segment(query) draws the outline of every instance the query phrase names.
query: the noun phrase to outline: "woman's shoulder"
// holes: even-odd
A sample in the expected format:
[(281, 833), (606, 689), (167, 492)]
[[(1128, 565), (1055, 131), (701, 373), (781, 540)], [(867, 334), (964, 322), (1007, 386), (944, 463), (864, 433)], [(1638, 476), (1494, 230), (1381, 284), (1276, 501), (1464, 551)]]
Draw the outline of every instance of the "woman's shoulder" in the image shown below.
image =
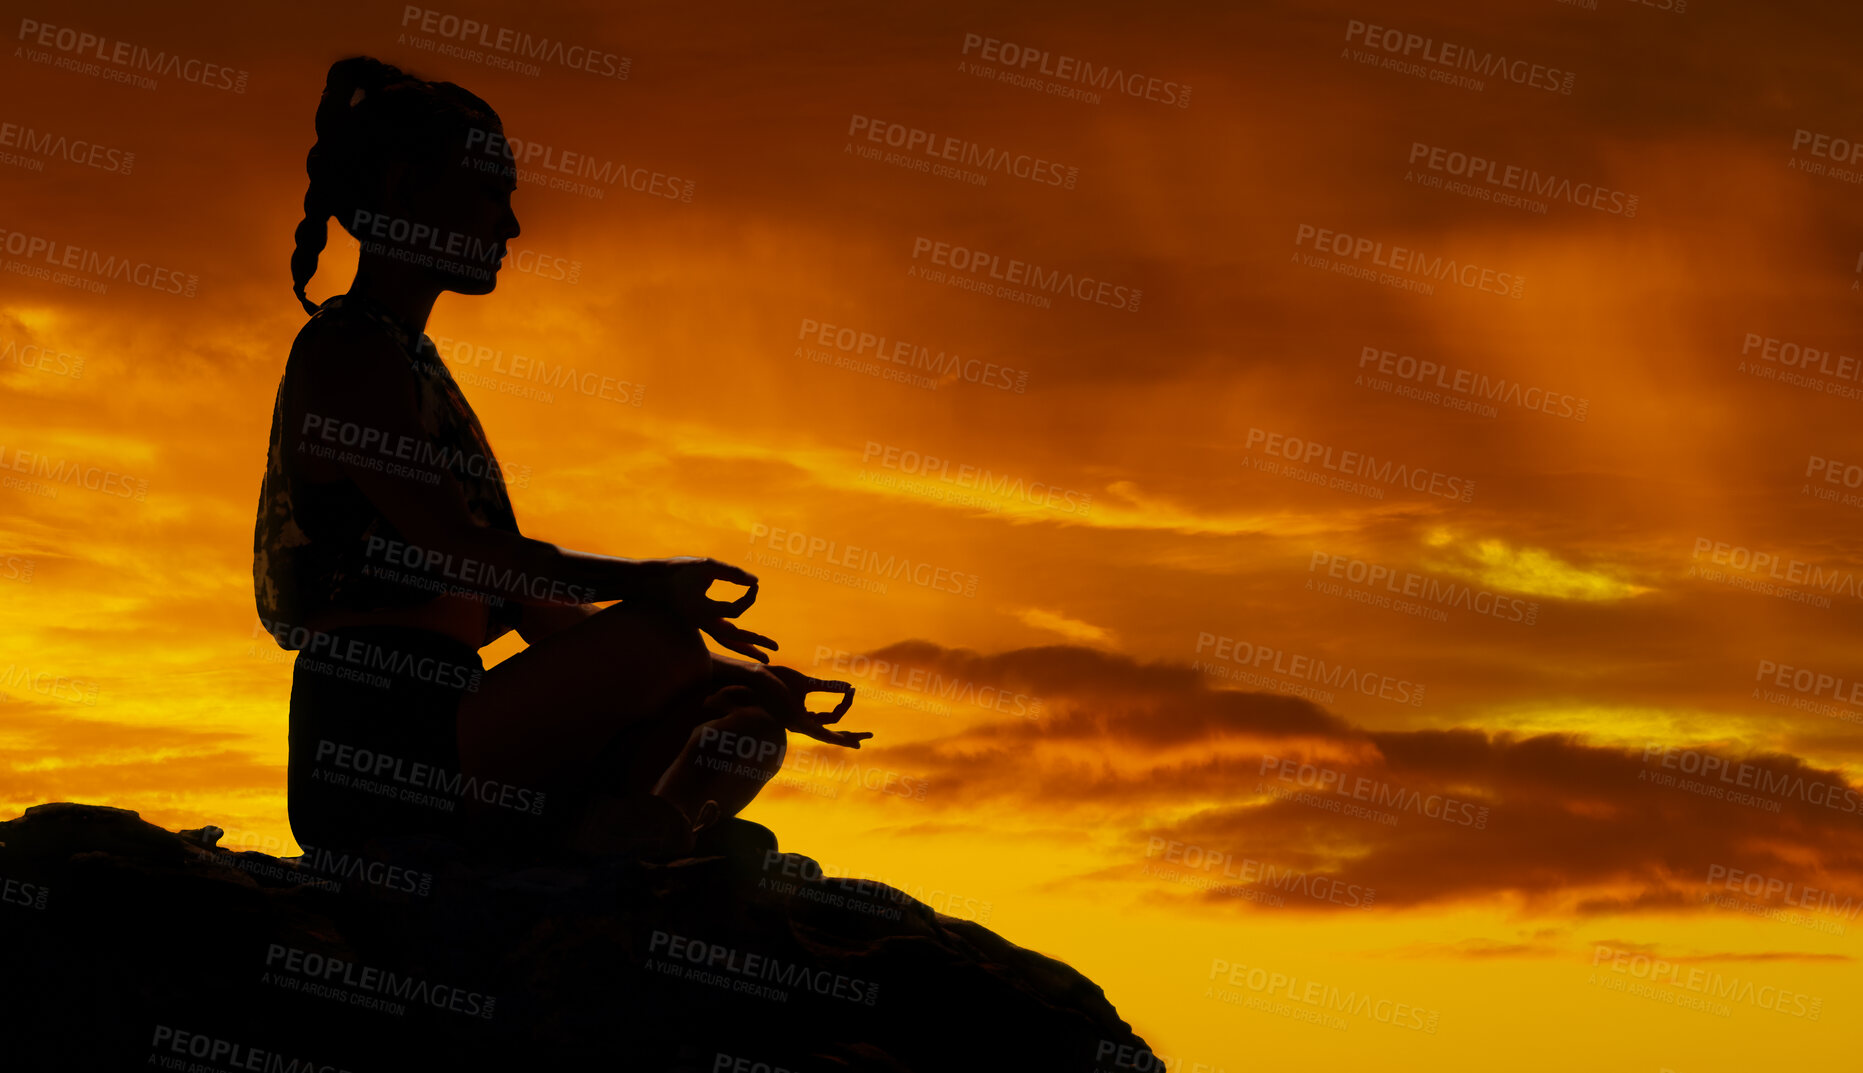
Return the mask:
[(294, 353), (301, 348), (353, 347), (359, 345), (374, 349), (386, 345), (410, 357), (417, 352), (419, 342), (391, 317), (365, 303), (340, 294), (324, 302), (300, 330), (294, 344)]
[(286, 363), (285, 378), (290, 387), (286, 393), (292, 405), (309, 408), (354, 405), (357, 396), (366, 397), (418, 399), (420, 374), (399, 341), (372, 317), (326, 304), (298, 333)]
[(408, 358), (411, 352), (402, 332), (384, 318), (354, 305), (340, 304), (340, 296), (324, 304), (302, 327), (294, 340), (291, 352), (291, 363), (300, 365), (303, 358), (331, 359), (356, 358), (373, 360), (392, 355)]

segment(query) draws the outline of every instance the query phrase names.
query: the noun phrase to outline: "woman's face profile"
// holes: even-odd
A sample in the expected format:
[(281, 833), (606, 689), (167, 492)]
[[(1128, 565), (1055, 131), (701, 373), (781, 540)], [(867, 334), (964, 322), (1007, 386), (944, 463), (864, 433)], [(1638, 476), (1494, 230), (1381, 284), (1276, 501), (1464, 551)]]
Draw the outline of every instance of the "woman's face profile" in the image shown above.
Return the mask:
[(491, 157), (482, 153), (450, 152), (430, 166), (405, 172), (391, 199), (408, 224), (397, 226), (390, 222), (391, 235), (370, 234), (363, 241), (387, 237), (394, 250), (388, 256), (430, 272), (445, 290), (463, 294), (485, 294), (495, 289), (497, 272), (507, 252), (507, 243), (521, 233), (511, 202), (516, 186), (516, 169), (508, 158)]

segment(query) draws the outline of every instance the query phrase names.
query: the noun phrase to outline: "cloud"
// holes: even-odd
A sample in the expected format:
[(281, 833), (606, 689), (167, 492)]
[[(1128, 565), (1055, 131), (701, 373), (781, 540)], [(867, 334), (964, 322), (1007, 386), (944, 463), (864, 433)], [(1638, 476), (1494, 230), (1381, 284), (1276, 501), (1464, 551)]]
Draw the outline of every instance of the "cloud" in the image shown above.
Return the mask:
[(1444, 527), (1431, 531), (1425, 543), (1448, 557), (1430, 562), (1431, 567), (1508, 591), (1569, 600), (1596, 601), (1619, 600), (1655, 591), (1654, 587), (1623, 580), (1614, 569), (1580, 569), (1542, 548), (1514, 548), (1499, 539), (1461, 539)]
[(1110, 630), (1058, 613), (1037, 608), (1024, 608), (1015, 613), (1022, 622), (1032, 627), (1057, 633), (1075, 642), (1103, 644), (1113, 644), (1114, 636)]
[[(1535, 916), (1723, 912), (1706, 902), (1711, 867), (1732, 868), (1820, 888), (1863, 892), (1863, 798), (1840, 772), (1779, 753), (1744, 753), (1708, 745), (1681, 752), (1592, 743), (1577, 734), (1512, 735), (1471, 728), (1378, 730), (1360, 727), (1299, 698), (1213, 688), (1190, 669), (1065, 644), (986, 655), (916, 640), (888, 646), (871, 654), (946, 681), (987, 681), (1041, 695), (1047, 707), (1042, 719), (990, 722), (929, 740), (875, 750), (940, 787), (931, 808), (1040, 816), (1092, 813), (1116, 859), (1075, 878), (1082, 882), (1139, 881), (1161, 862), (1159, 846), (1191, 847), (1200, 879), (1229, 889), (1200, 895), (1186, 889), (1165, 896), (1245, 907), (1237, 891), (1271, 891), (1248, 874), (1263, 863), (1374, 892), (1376, 905), (1392, 909), (1472, 901)], [(1297, 903), (1314, 911), (1337, 911), (1338, 901), (1308, 898)], [(1688, 778), (1707, 761), (1725, 777)]]

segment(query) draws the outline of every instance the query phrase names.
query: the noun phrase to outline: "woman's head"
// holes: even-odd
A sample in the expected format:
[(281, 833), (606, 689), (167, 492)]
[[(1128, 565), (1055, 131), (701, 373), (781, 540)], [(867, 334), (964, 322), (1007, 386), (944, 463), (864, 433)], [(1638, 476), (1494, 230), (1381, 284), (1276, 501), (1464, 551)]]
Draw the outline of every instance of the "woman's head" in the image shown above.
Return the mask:
[(306, 159), (310, 182), (291, 264), (295, 291), (308, 312), (317, 310), (304, 293), (326, 242), (326, 222), (332, 215), (361, 244), (363, 261), (384, 272), (415, 275), (442, 289), (472, 294), (492, 291), (506, 242), (520, 233), (509, 203), (516, 173), (498, 116), (485, 101), (451, 82), (428, 82), (367, 56), (333, 63), (315, 117), (317, 140)]

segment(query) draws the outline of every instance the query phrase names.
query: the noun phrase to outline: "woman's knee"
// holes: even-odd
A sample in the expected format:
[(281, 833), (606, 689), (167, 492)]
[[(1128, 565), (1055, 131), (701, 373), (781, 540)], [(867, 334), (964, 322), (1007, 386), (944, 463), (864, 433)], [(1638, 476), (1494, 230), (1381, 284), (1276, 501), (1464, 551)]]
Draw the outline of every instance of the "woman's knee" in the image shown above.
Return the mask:
[(660, 666), (682, 684), (701, 682), (709, 678), (712, 657), (699, 630), (683, 621), (670, 611), (650, 606), (633, 606), (622, 604), (608, 609), (604, 613), (620, 612), (633, 620), (646, 643), (650, 645)]
[(786, 753), (786, 732), (781, 723), (762, 709), (741, 708), (729, 714), (709, 720), (696, 726), (689, 737), (689, 746), (702, 759), (721, 768), (727, 765), (748, 765), (771, 771), (779, 768)]

